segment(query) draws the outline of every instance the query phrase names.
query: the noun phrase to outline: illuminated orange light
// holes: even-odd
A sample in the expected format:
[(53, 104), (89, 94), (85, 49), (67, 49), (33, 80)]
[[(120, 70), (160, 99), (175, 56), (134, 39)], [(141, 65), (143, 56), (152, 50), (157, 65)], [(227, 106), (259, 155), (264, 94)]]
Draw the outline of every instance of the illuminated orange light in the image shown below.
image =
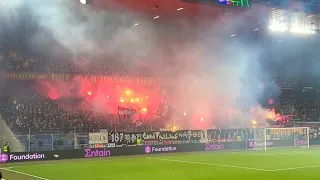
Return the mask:
[(148, 99), (148, 96), (145, 97)]
[(132, 93), (128, 90), (126, 90), (125, 93), (126, 95), (130, 95)]
[(141, 112), (142, 111), (143, 112), (147, 112), (147, 108), (142, 108)]
[(131, 102), (133, 103), (134, 101), (135, 100), (131, 98)]
[(122, 99), (119, 101), (122, 103), (124, 103), (124, 100)]
[(205, 119), (201, 118), (200, 120), (203, 121)]
[(87, 93), (90, 97), (92, 94), (92, 92), (88, 91)]
[(173, 126), (172, 131), (176, 131), (177, 130), (176, 126)]
[(141, 100), (138, 98), (136, 98), (136, 101), (139, 102)]

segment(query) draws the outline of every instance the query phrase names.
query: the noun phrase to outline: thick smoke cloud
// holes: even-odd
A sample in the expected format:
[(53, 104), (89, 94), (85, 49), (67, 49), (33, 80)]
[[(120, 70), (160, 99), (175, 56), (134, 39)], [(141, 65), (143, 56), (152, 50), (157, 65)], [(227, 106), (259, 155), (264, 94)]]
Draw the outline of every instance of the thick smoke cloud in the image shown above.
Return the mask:
[[(267, 119), (270, 112), (266, 109), (261, 108), (261, 100), (265, 98), (265, 94), (270, 95), (278, 95), (279, 89), (272, 82), (271, 74), (261, 61), (261, 57), (264, 52), (263, 44), (253, 40), (249, 36), (244, 36), (240, 33), (233, 38), (222, 32), (229, 32), (231, 35), (241, 28), (240, 24), (246, 24), (246, 17), (234, 15), (232, 19), (228, 19), (226, 24), (219, 22), (214, 23), (212, 28), (206, 31), (204, 39), (200, 40), (198, 44), (194, 42), (180, 52), (176, 52), (177, 58), (183, 59), (187, 64), (191, 58), (192, 63), (181, 75), (179, 80), (180, 84), (180, 88), (175, 94), (178, 100), (178, 105), (181, 109), (181, 113), (195, 110), (201, 112), (192, 119), (191, 125), (195, 127), (201, 127), (201, 123), (211, 127), (211, 124), (217, 125), (230, 126), (233, 120), (239, 121), (237, 125), (250, 125), (252, 120)], [(206, 116), (214, 121), (209, 123), (199, 121)], [(230, 120), (226, 119), (228, 115)]]
[[(84, 54), (90, 56), (89, 61), (98, 61), (99, 57), (107, 55), (108, 58), (103, 59), (103, 61), (113, 61), (112, 57), (115, 57), (123, 62), (128, 62), (138, 64), (147, 58), (153, 45), (149, 40), (144, 37), (148, 33), (149, 29), (137, 24), (137, 23), (146, 24), (143, 19), (133, 13), (123, 12), (111, 12), (103, 10), (94, 9), (90, 6), (86, 6), (82, 5), (78, 2), (61, 0), (45, 2), (40, 0), (33, 0), (37, 6), (30, 6), (33, 14), (40, 18), (38, 22), (40, 26), (51, 33), (53, 38), (60, 43), (63, 47), (76, 54)], [(77, 55), (75, 60), (79, 57)]]
[[(250, 44), (249, 40), (243, 41), (241, 36), (233, 38), (229, 36), (245, 22), (243, 15), (228, 21), (227, 25), (220, 21), (212, 25), (205, 22), (195, 29), (191, 34), (197, 34), (191, 41), (187, 41), (170, 50), (169, 56), (159, 43), (150, 38), (150, 29), (158, 28), (153, 23), (138, 15), (133, 12), (113, 12), (98, 10), (88, 6), (83, 6), (76, 2), (64, 0), (47, 1), (39, 0), (30, 0), (28, 7), (37, 19), (42, 32), (36, 33), (30, 38), (31, 44), (42, 48), (42, 51), (53, 51), (46, 42), (47, 38), (41, 39), (43, 31), (51, 35), (54, 40), (68, 50), (76, 54), (73, 60), (78, 61), (77, 54), (89, 54), (90, 65), (98, 63), (98, 57), (102, 57), (104, 62), (111, 63), (116, 60), (120, 60), (128, 65), (133, 64), (139, 65), (142, 61), (147, 61), (151, 64), (162, 64), (169, 58), (178, 64), (179, 68), (175, 74), (179, 74), (171, 93), (171, 97), (176, 110), (172, 117), (178, 123), (185, 123), (184, 115), (193, 114), (188, 126), (195, 128), (207, 128), (215, 124), (230, 126), (230, 122), (225, 120), (227, 115), (231, 112), (236, 112), (232, 118), (242, 122), (247, 125), (256, 118), (256, 114), (266, 117), (268, 112), (260, 107), (259, 101), (266, 89), (277, 92), (277, 88), (270, 85), (270, 75), (260, 63), (260, 58), (264, 48), (258, 42)], [(188, 37), (187, 33), (179, 36)], [(162, 71), (162, 69), (155, 69), (155, 71)], [(99, 106), (96, 100), (94, 105)], [(15, 9), (13, 4), (11, 9)], [(202, 117), (203, 121), (199, 122)]]

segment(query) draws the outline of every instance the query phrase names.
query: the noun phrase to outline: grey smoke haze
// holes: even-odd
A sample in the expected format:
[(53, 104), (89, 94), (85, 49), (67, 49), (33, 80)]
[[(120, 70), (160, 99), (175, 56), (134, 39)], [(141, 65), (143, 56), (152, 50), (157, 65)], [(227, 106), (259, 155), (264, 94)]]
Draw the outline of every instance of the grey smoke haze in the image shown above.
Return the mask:
[[(254, 115), (249, 112), (250, 107), (257, 108), (260, 113), (267, 114), (266, 110), (261, 109), (258, 102), (264, 91), (270, 84), (270, 74), (261, 66), (259, 59), (264, 47), (258, 43), (251, 44), (225, 36), (225, 32), (231, 32), (246, 21), (243, 16), (229, 20), (227, 25), (219, 21), (209, 26), (205, 23), (198, 27), (197, 37), (188, 42), (171, 50), (171, 60), (179, 62), (183, 70), (177, 79), (178, 88), (174, 88), (174, 96), (176, 100), (176, 106), (180, 108), (180, 113), (197, 110), (197, 108), (208, 108), (208, 111), (214, 111), (214, 120), (222, 119), (232, 108), (244, 112), (236, 118), (244, 122), (251, 121)], [(77, 2), (65, 0), (46, 1), (42, 0), (30, 0), (29, 4), (37, 4), (28, 6), (38, 19), (39, 26), (53, 35), (51, 37), (67, 49), (75, 53), (94, 54), (117, 54), (117, 58), (124, 62), (138, 64), (142, 61), (147, 61), (155, 64), (169, 57), (160, 45), (150, 39), (150, 28), (157, 28), (152, 23), (133, 12), (117, 13), (93, 9), (88, 6), (81, 5)], [(51, 51), (47, 45), (46, 39), (41, 40), (39, 32), (31, 37), (31, 42), (42, 48), (43, 51)], [(16, 16), (15, 6), (20, 3), (14, 3), (6, 13), (1, 13), (2, 16), (9, 20), (11, 15)], [(97, 62), (93, 57), (89, 62), (93, 64)], [(106, 58), (105, 62), (110, 62), (115, 60)], [(277, 88), (273, 87), (272, 91), (277, 92)], [(135, 26), (136, 22), (140, 24)]]

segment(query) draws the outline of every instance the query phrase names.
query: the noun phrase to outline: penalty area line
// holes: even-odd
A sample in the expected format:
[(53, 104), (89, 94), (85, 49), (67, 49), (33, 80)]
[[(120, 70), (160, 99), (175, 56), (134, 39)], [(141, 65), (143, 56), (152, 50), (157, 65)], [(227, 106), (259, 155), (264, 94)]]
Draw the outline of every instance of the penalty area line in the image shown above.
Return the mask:
[(19, 171), (13, 170), (10, 168), (0, 168), (3, 170), (11, 172), (18, 174), (20, 174), (26, 176), (32, 177), (40, 180), (49, 180), (51, 179), (40, 177), (41, 176), (36, 176), (31, 174), (25, 173)]
[(176, 160), (172, 159), (159, 158), (147, 157), (147, 159), (152, 159), (166, 161), (177, 162), (182, 163), (195, 164), (211, 166), (222, 167), (234, 168), (239, 169), (253, 170), (257, 171), (272, 172), (273, 170), (264, 169), (256, 168), (247, 167), (231, 165), (217, 164), (201, 162), (191, 161)]

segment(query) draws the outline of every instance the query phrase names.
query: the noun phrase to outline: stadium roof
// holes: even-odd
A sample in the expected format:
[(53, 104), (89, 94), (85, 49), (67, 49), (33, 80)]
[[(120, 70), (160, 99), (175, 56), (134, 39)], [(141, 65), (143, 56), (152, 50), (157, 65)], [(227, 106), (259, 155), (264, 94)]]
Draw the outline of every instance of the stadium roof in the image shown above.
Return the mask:
[[(195, 19), (210, 18), (214, 19), (220, 16), (227, 11), (235, 13), (244, 13), (247, 15), (257, 19), (260, 23), (263, 23), (267, 25), (271, 22), (284, 23), (289, 26), (294, 25), (301, 27), (315, 30), (320, 29), (320, 15), (316, 14), (310, 14), (299, 12), (299, 8), (294, 10), (284, 10), (273, 6), (269, 6), (265, 4), (257, 3), (255, 2), (260, 2), (260, 0), (255, 0), (250, 9), (239, 9), (235, 8), (231, 9), (225, 9), (224, 6), (208, 5), (193, 3), (186, 3), (179, 0), (119, 0), (115, 1), (103, 0), (99, 0), (93, 3), (100, 7), (112, 10), (118, 9), (123, 11), (127, 9), (131, 10), (146, 17), (153, 19), (156, 17), (163, 20), (166, 19), (166, 20), (181, 19), (181, 18), (188, 19)], [(309, 0), (310, 2), (319, 4), (320, 0)]]

